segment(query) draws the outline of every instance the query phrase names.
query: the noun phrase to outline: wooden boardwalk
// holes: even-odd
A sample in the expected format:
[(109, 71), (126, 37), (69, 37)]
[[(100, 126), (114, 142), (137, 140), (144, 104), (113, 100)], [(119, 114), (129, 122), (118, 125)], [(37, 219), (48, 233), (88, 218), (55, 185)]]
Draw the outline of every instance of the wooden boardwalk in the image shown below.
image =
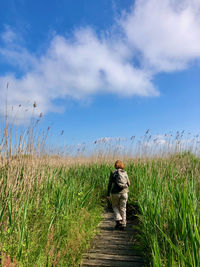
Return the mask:
[(127, 226), (126, 230), (122, 231), (114, 229), (115, 223), (113, 219), (113, 213), (109, 212), (105, 212), (103, 215), (103, 220), (100, 225), (100, 232), (95, 238), (92, 242), (89, 252), (85, 254), (82, 263), (81, 267), (92, 266), (96, 266), (102, 267), (100, 266), (121, 267), (141, 267), (145, 266), (142, 256), (138, 253), (134, 252), (133, 247), (133, 234), (134, 236), (133, 222), (129, 221), (127, 222)]

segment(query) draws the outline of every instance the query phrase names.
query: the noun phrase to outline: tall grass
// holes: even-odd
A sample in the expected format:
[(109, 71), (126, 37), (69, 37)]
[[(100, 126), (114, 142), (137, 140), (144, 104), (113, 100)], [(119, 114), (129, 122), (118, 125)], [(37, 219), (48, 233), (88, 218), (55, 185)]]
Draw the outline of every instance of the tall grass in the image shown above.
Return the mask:
[[(7, 114), (0, 133), (0, 153), (1, 157), (0, 172), (0, 244), (1, 266), (55, 266), (78, 266), (83, 253), (87, 248), (100, 220), (104, 202), (109, 174), (113, 166), (114, 161), (119, 157), (127, 162), (126, 166), (131, 182), (129, 198), (129, 204), (136, 203), (140, 208), (141, 234), (145, 251), (152, 266), (200, 266), (200, 211), (199, 207), (200, 185), (199, 179), (200, 173), (199, 144), (199, 136), (185, 138), (182, 132), (177, 132), (175, 138), (170, 134), (159, 136), (151, 136), (148, 130), (144, 137), (137, 141), (133, 135), (129, 140), (120, 138), (110, 139), (106, 138), (97, 140), (87, 149), (83, 147), (76, 151), (70, 149), (71, 154), (61, 153), (57, 155), (48, 152), (46, 144), (49, 128), (44, 133), (40, 128), (41, 114), (38, 120), (31, 119), (31, 124), (25, 128), (17, 127), (10, 123)], [(37, 104), (33, 103), (33, 113)]]
[(18, 262), (20, 266), (50, 266), (59, 264), (59, 266), (76, 266), (80, 260), (81, 255), (88, 245), (97, 225), (100, 220), (100, 216), (102, 209), (101, 202), (103, 189), (105, 188), (107, 169), (103, 166), (94, 165), (86, 167), (82, 166), (72, 168), (43, 166), (24, 166), (7, 166), (1, 169), (0, 177), (1, 185), (0, 214), (0, 248), (2, 252), (14, 259)]
[[(105, 195), (109, 173), (112, 168), (110, 164), (103, 164), (79, 165), (71, 167), (61, 167), (45, 165), (32, 166), (28, 165), (18, 166), (6, 166), (1, 169), (1, 187), (0, 212), (1, 232), (0, 239), (2, 252), (9, 256), (21, 266), (77, 266), (81, 259), (81, 255), (86, 249), (100, 219), (100, 214), (102, 210), (101, 202)], [(129, 162), (126, 167), (131, 181), (131, 185), (129, 197), (129, 204), (135, 203), (139, 204), (141, 224), (140, 228), (143, 241), (144, 249), (152, 266), (199, 266), (200, 259), (199, 232), (200, 215), (199, 202), (200, 186), (199, 182), (200, 166), (200, 159), (189, 153), (184, 153), (162, 159), (139, 159)]]
[[(0, 170), (0, 256), (1, 266), (77, 266), (80, 261), (82, 254), (86, 249), (92, 236), (94, 235), (96, 227), (101, 218), (102, 204), (101, 206), (102, 193), (105, 187), (107, 173), (104, 167), (96, 165), (86, 167), (78, 165), (71, 167), (60, 160), (60, 156), (50, 156), (47, 152), (47, 139), (49, 126), (45, 132), (40, 129), (40, 123), (43, 114), (40, 114), (38, 119), (31, 118), (30, 125), (25, 126), (15, 125), (13, 120), (9, 119), (7, 111), (4, 122), (2, 122), (0, 134), (0, 153), (1, 157)], [(32, 115), (38, 105), (34, 101), (32, 109)]]
[(148, 252), (152, 257), (151, 262), (152, 266), (200, 266), (200, 197), (200, 159), (189, 153), (183, 153), (164, 159), (156, 159), (144, 161), (139, 160), (134, 164), (128, 165), (128, 170), (131, 175), (133, 183), (130, 195), (131, 201), (135, 200), (138, 204), (141, 212), (140, 218), (142, 223), (143, 235), (143, 240)]

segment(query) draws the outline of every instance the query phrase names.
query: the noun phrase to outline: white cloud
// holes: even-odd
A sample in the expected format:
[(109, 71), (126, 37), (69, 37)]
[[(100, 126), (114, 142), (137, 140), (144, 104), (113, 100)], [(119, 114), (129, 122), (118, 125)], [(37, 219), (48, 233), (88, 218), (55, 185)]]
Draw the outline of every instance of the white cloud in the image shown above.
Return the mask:
[(5, 31), (3, 32), (1, 37), (2, 41), (6, 43), (7, 44), (12, 43), (15, 39), (16, 41), (16, 35), (8, 25), (5, 26)]
[(0, 47), (0, 59), (2, 63), (5, 62), (8, 64), (15, 66), (18, 70), (25, 72), (26, 72), (34, 67), (37, 61), (36, 57), (29, 52), (27, 50), (23, 45), (23, 40), (22, 36), (19, 35), (21, 34), (16, 34), (9, 26), (5, 26), (5, 30), (0, 36), (0, 41), (2, 41), (2, 45)]
[[(63, 36), (55, 35), (45, 53), (39, 56), (31, 54), (23, 45), (23, 41), (17, 42), (18, 35), (11, 30), (8, 26), (5, 32), (1, 35), (0, 58), (10, 64), (14, 65), (16, 69), (20, 71), (20, 76), (12, 72), (0, 77), (0, 84), (1, 96), (6, 94), (6, 83), (9, 82), (8, 107), (18, 113), (18, 105), (21, 104), (24, 109), (30, 109), (26, 114), (32, 114), (32, 109), (29, 108), (33, 101), (37, 101), (37, 107), (34, 114), (63, 111), (61, 107), (55, 105), (55, 100), (65, 98), (82, 99), (100, 92), (117, 94), (123, 96), (154, 96), (159, 94), (152, 82), (153, 76), (162, 71), (166, 72), (184, 69), (194, 60), (200, 58), (200, 0), (136, 0), (132, 10), (126, 14), (114, 25), (115, 33), (111, 32), (105, 36), (98, 37), (91, 28), (83, 28), (75, 31), (73, 37), (67, 38)], [(4, 114), (4, 108), (1, 104), (0, 113)], [(116, 35), (116, 28), (118, 28), (120, 34)]]
[(144, 66), (152, 69), (156, 72), (163, 71), (172, 71), (186, 68), (191, 61), (200, 57), (200, 0), (184, 0), (180, 1), (176, 0), (136, 0), (135, 5), (131, 12), (125, 16), (121, 22), (121, 24), (125, 31), (127, 37), (127, 41), (132, 48), (138, 50), (141, 54)]
[[(38, 112), (44, 112), (55, 111), (56, 107), (53, 105), (53, 101), (59, 98), (71, 97), (76, 99), (80, 99), (99, 92), (114, 93), (121, 95), (128, 96), (136, 95), (145, 96), (157, 95), (158, 93), (151, 82), (151, 76), (149, 72), (134, 67), (131, 62), (131, 57), (129, 49), (120, 42), (114, 44), (112, 38), (108, 39), (103, 38), (99, 39), (92, 30), (88, 28), (79, 30), (74, 33), (73, 39), (68, 39), (58, 35), (54, 37), (47, 52), (38, 59), (34, 58), (26, 49), (18, 47), (13, 49), (8, 48), (0, 50), (1, 55), (5, 57), (9, 60), (13, 59), (14, 63), (19, 65), (23, 68), (25, 73), (22, 77), (16, 78), (14, 74), (0, 77), (1, 90), (5, 91), (2, 86), (9, 82), (9, 96), (8, 100), (10, 106), (17, 106), (20, 104), (25, 107), (28, 102), (35, 100), (38, 104)], [(30, 66), (27, 72), (26, 65)], [(1, 113), (4, 111), (0, 109)]]

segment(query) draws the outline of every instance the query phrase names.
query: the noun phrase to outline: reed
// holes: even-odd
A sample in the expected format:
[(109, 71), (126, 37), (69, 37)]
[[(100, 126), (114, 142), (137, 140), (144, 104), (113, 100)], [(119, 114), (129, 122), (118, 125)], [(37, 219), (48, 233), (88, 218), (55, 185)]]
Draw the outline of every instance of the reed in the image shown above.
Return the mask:
[[(89, 167), (80, 166), (75, 168), (55, 167), (44, 166), (33, 169), (25, 165), (22, 167), (14, 166), (1, 169), (1, 181), (3, 180), (1, 188), (0, 211), (0, 225), (1, 233), (0, 237), (1, 251), (18, 262), (20, 266), (52, 266), (53, 262), (56, 261), (67, 266), (76, 266), (91, 237), (93, 236), (96, 226), (100, 220), (100, 216), (102, 209), (101, 205), (102, 191), (105, 186), (106, 176), (103, 166), (93, 165)], [(59, 255), (59, 259), (55, 258)]]
[[(200, 177), (199, 136), (191, 137), (191, 134), (177, 132), (174, 137), (171, 133), (161, 136), (152, 136), (148, 130), (144, 137), (138, 139), (134, 136), (127, 138), (104, 138), (95, 141), (91, 144), (67, 149), (58, 153), (53, 150), (47, 150), (50, 146), (48, 139), (49, 127), (43, 132), (40, 127), (41, 114), (37, 119), (32, 118), (30, 124), (25, 127), (17, 126), (9, 121), (8, 114), (2, 123), (0, 135), (0, 152), (1, 156), (0, 171), (0, 244), (1, 262), (2, 266), (45, 266), (78, 266), (81, 260), (82, 254), (86, 251), (101, 219), (101, 212), (105, 205), (105, 198), (108, 179), (115, 160), (119, 157), (126, 162), (126, 166), (131, 182), (129, 198), (129, 204), (138, 204), (140, 212), (140, 232), (144, 250), (152, 266), (199, 266), (200, 258), (200, 235), (199, 231), (200, 219), (199, 204), (200, 188), (199, 175)], [(33, 114), (37, 107), (36, 103), (33, 103)]]
[(151, 266), (199, 266), (200, 262), (200, 233), (199, 229), (200, 223), (199, 201), (200, 191), (200, 183), (199, 179), (200, 173), (200, 159), (189, 153), (182, 153), (170, 157), (166, 159), (149, 160), (145, 162), (139, 161), (132, 165), (128, 165), (129, 173), (132, 173), (132, 188), (130, 196), (132, 201), (137, 201), (141, 212), (140, 219), (142, 223), (144, 242), (149, 255), (152, 257)]

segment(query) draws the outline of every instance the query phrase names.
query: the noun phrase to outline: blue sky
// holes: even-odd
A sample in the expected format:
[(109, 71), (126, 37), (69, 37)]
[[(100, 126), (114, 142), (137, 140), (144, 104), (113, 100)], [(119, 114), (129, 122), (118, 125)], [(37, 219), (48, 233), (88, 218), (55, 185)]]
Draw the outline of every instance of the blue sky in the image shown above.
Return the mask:
[[(161, 1), (157, 0), (98, 0), (39, 1), (27, 0), (1, 0), (0, 17), (0, 80), (1, 102), (0, 115), (5, 116), (5, 108), (6, 84), (9, 83), (8, 94), (8, 106), (11, 118), (16, 113), (20, 124), (24, 123), (24, 112), (29, 119), (33, 114), (32, 102), (36, 101), (38, 107), (33, 111), (36, 118), (43, 112), (42, 124), (44, 128), (50, 125), (54, 143), (58, 142), (67, 144), (91, 141), (104, 137), (129, 137), (133, 135), (142, 136), (148, 128), (154, 135), (183, 130), (195, 134), (200, 132), (200, 107), (199, 103), (200, 95), (200, 24), (199, 20), (200, 10), (200, 4), (198, 0), (165, 0)], [(56, 138), (64, 130), (62, 137)]]

